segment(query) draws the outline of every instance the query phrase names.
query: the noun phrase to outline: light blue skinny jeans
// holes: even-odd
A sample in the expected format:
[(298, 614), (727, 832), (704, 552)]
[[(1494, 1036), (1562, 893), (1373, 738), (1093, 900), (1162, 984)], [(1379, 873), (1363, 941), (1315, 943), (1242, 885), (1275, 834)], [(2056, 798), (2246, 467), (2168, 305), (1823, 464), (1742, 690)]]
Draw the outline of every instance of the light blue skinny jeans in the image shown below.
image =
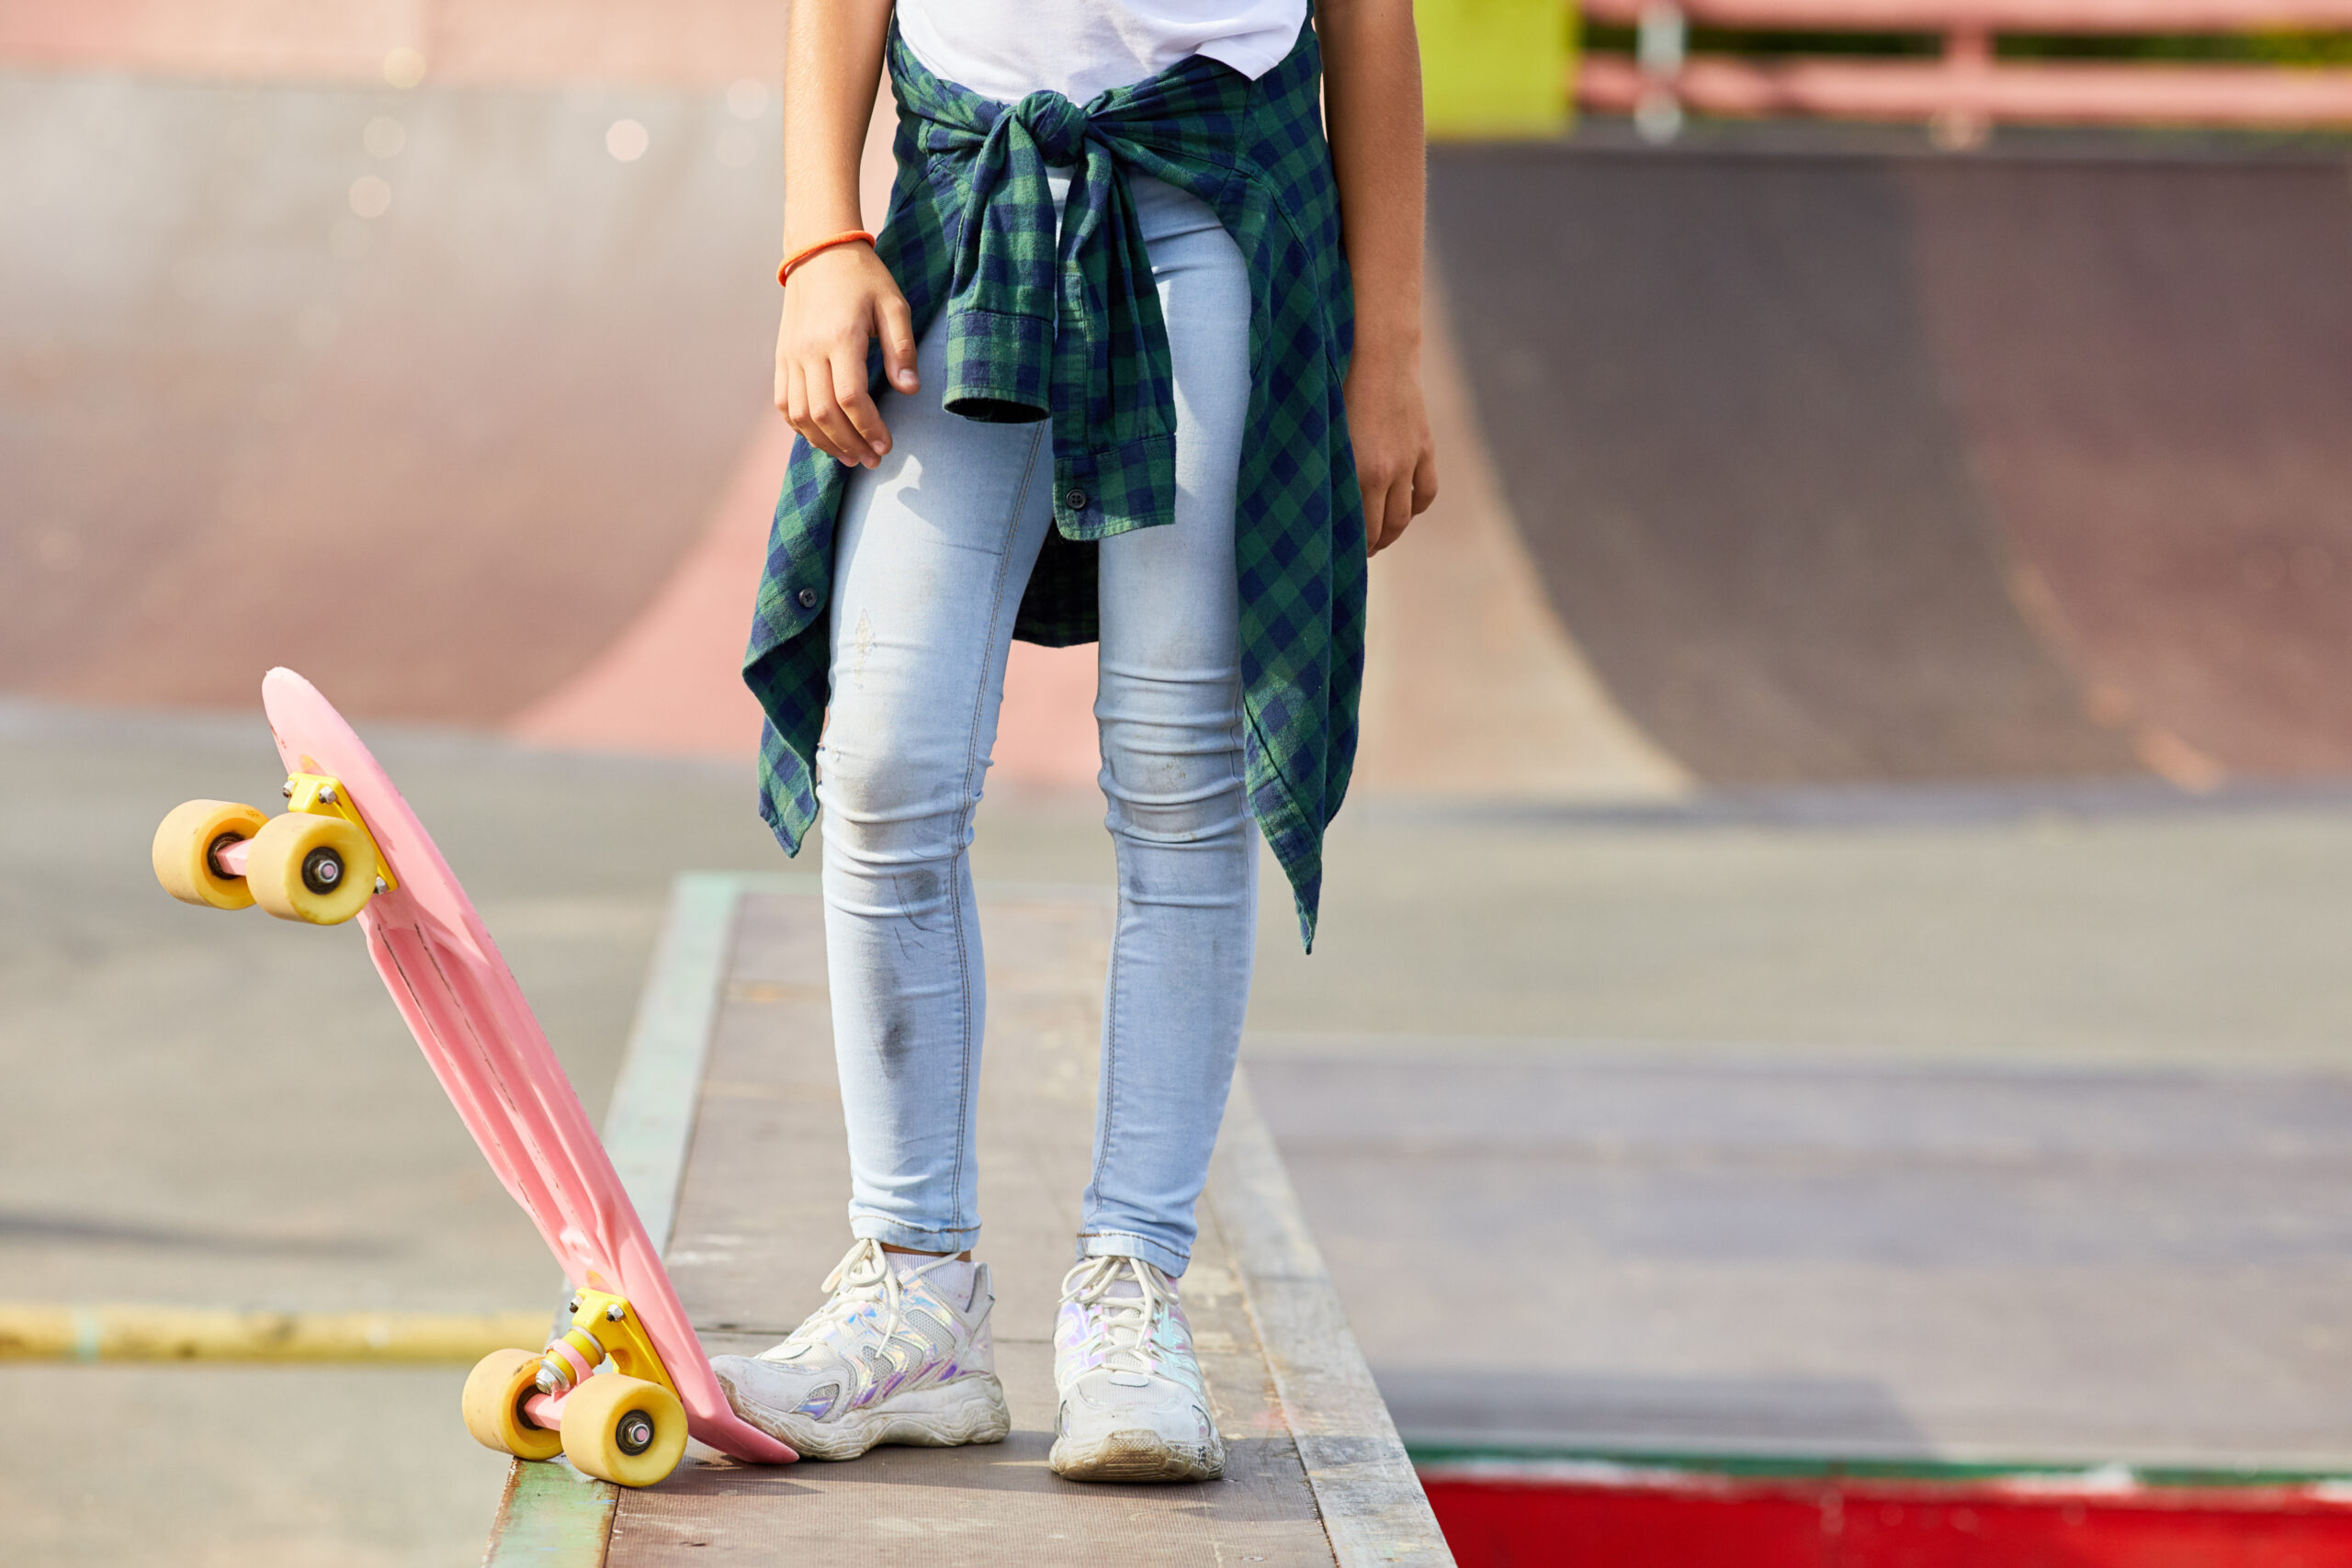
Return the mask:
[[(853, 476), (840, 516), (831, 620), (831, 707), (819, 758), (828, 956), (838, 1061), (852, 1168), (854, 1235), (922, 1251), (960, 1252), (978, 1239), (975, 1116), (986, 1006), (980, 935), (967, 852), (992, 748), (1015, 613), (1051, 519), (1052, 447), (1049, 423), (988, 424), (944, 412), (944, 318), (918, 346), (922, 391), (881, 400), (894, 446), (879, 466)], [(1175, 522), (1111, 537), (1097, 547), (1102, 633), (1095, 712), (1118, 878), (1117, 918), (1107, 981), (1093, 1175), (1082, 1199), (1080, 1256), (1136, 1256), (1181, 1275), (1197, 1231), (1194, 1217), (1237, 1056), (1254, 953), (1256, 843), (1244, 784), (1233, 510), (1250, 382), (1247, 265), (1212, 209), (1176, 187), (1139, 175), (1132, 182), (1171, 348), (1178, 423)]]

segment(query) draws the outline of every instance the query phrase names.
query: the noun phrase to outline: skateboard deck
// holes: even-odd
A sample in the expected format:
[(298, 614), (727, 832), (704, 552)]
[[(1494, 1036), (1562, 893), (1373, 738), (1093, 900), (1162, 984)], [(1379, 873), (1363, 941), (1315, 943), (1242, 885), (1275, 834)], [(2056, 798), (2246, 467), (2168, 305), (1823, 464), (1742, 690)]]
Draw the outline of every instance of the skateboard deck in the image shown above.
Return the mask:
[[(290, 811), (356, 819), (376, 849), (378, 879), (356, 914), (376, 966), (443, 1089), (507, 1190), (529, 1215), (574, 1288), (573, 1326), (539, 1351), (500, 1352), (478, 1368), (466, 1399), (468, 1423), (485, 1443), (529, 1458), (550, 1458), (558, 1436), (582, 1470), (641, 1485), (660, 1401), (650, 1396), (606, 1439), (610, 1464), (582, 1458), (564, 1415), (585, 1393), (611, 1404), (597, 1362), (609, 1359), (613, 1371), (672, 1388), (692, 1438), (743, 1461), (790, 1461), (795, 1451), (740, 1419), (729, 1406), (655, 1249), (587, 1114), (485, 926), (425, 829), (352, 728), (307, 680), (281, 667), (264, 679), (264, 706), (288, 774)], [(274, 913), (287, 913), (264, 887), (275, 828), (349, 832), (339, 824), (271, 818), (244, 840), (208, 824), (205, 871), (244, 873), (250, 857), (260, 901)], [(326, 867), (317, 857), (286, 863), (324, 874), (326, 893), (368, 873), (364, 851), (345, 850), (348, 868)], [(176, 812), (157, 837), (157, 871), (165, 876), (166, 845)], [(684, 1438), (667, 1436), (652, 1455), (683, 1453)], [(298, 910), (290, 918), (334, 921), (347, 903), (321, 914)]]

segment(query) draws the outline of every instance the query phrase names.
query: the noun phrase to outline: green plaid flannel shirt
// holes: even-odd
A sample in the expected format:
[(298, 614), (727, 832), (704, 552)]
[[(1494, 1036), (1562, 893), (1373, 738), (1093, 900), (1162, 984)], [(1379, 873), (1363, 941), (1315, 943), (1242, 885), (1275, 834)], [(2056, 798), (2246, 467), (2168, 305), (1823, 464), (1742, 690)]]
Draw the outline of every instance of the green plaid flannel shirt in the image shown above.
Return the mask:
[[(898, 106), (897, 178), (876, 252), (907, 296), (918, 335), (948, 311), (947, 409), (985, 421), (1052, 421), (1056, 518), (1020, 606), (1015, 636), (1054, 647), (1094, 640), (1098, 627), (1093, 540), (1173, 520), (1176, 425), (1165, 326), (1126, 181), (1135, 169), (1186, 189), (1215, 209), (1244, 255), (1251, 282), (1251, 387), (1236, 511), (1247, 790), (1254, 817), (1293, 885), (1303, 940), (1310, 948), (1319, 898), (1322, 834), (1344, 796), (1355, 749), (1365, 608), (1364, 527), (1341, 397), (1353, 320), (1331, 164), (1321, 119), (1319, 51), (1310, 24), (1285, 60), (1256, 82), (1202, 56), (1079, 106), (1046, 91), (1007, 107), (932, 75), (892, 30), (888, 59)], [(812, 768), (829, 691), (828, 615), (836, 516), (851, 469), (797, 442), (776, 514), (743, 673), (767, 715), (759, 763), (761, 814), (795, 854), (817, 813)], [(1057, 229), (1047, 166), (1072, 168), (1066, 217)], [(878, 347), (868, 362), (873, 391), (885, 389)]]

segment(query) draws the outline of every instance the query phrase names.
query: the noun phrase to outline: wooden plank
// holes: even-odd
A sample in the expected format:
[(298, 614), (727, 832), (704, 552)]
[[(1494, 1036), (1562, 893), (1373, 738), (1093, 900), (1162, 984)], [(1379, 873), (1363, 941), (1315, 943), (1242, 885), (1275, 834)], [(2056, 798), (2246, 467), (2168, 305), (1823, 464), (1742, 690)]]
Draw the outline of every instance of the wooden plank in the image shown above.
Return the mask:
[(518, 1461), (512, 1462), (484, 1560), (484, 1568), (527, 1564), (539, 1568), (571, 1568), (604, 1562), (618, 1488), (586, 1476), (565, 1462), (528, 1463)]
[(1231, 1249), (1285, 1422), (1300, 1454), (1340, 1568), (1387, 1563), (1449, 1565), (1454, 1561), (1344, 1314), (1246, 1076), (1238, 1071), (1204, 1199)]
[[(679, 876), (605, 1121), (603, 1138), (655, 1247), (667, 1250), (739, 900), (748, 878), (714, 873)], [(545, 1463), (513, 1462), (485, 1556), (485, 1568), (528, 1562), (542, 1568), (590, 1568), (604, 1563), (618, 1487), (585, 1477), (561, 1460)]]
[[(1114, 910), (1107, 894), (1033, 888), (982, 905), (990, 1009), (981, 1071), (979, 1146), (987, 1230), (979, 1252), (995, 1274), (994, 1340), (1016, 1429), (1003, 1445), (941, 1450), (882, 1449), (850, 1465), (802, 1464), (776, 1474), (757, 1474), (698, 1450), (667, 1484), (620, 1498), (610, 1553), (615, 1566), (769, 1561), (784, 1551), (809, 1562), (906, 1552), (917, 1541), (953, 1546), (960, 1561), (1059, 1564), (1338, 1563), (1260, 1333), (1261, 1320), (1294, 1322), (1297, 1310), (1260, 1311), (1227, 1238), (1238, 1198), (1208, 1202), (1184, 1293), (1229, 1456), (1227, 1476), (1201, 1486), (1116, 1487), (1063, 1483), (1046, 1468), (1055, 1407), (1049, 1332), (1091, 1162), (1103, 971)], [(743, 902), (669, 1260), (681, 1293), (713, 1350), (763, 1348), (820, 1302), (820, 1281), (847, 1245), (848, 1172), (832, 1055), (820, 909), (816, 899), (755, 892)]]

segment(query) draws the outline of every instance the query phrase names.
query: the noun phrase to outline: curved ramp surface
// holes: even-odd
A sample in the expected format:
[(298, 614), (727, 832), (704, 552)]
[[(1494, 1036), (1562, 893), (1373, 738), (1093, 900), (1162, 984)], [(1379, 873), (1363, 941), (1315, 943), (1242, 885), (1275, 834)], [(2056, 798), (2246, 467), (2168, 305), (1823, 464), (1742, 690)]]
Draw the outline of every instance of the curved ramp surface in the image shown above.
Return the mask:
[(2343, 164), (1957, 165), (1908, 169), (1918, 291), (1957, 417), (1976, 455), (1974, 468), (2021, 575), (2020, 603), (2048, 605), (2052, 635), (2086, 677), (2094, 710), (2126, 724), (2157, 726), (2238, 772), (2270, 775), (2352, 773), (2352, 172)]
[(1629, 716), (1708, 782), (2092, 775), (2154, 769), (2183, 783), (2352, 766), (2352, 326), (2342, 280), (2352, 255), (2352, 188), (2340, 164), (1871, 158), (1532, 149), (1445, 150), (1433, 156), (1432, 220), (1476, 393), (1516, 514), (1566, 624)]
[[(17, 592), (0, 629), (0, 686), (45, 695), (163, 705), (243, 705), (259, 669), (299, 662), (363, 713), (495, 723), (547, 693), (609, 644), (692, 545), (766, 407), (776, 169), (773, 105), (748, 125), (716, 94), (261, 85), (0, 76), (1, 291), (34, 306), (0, 318), (0, 466), (11, 491), (0, 521), (0, 557)], [(644, 128), (642, 152), (625, 162), (607, 141), (622, 119)]]

